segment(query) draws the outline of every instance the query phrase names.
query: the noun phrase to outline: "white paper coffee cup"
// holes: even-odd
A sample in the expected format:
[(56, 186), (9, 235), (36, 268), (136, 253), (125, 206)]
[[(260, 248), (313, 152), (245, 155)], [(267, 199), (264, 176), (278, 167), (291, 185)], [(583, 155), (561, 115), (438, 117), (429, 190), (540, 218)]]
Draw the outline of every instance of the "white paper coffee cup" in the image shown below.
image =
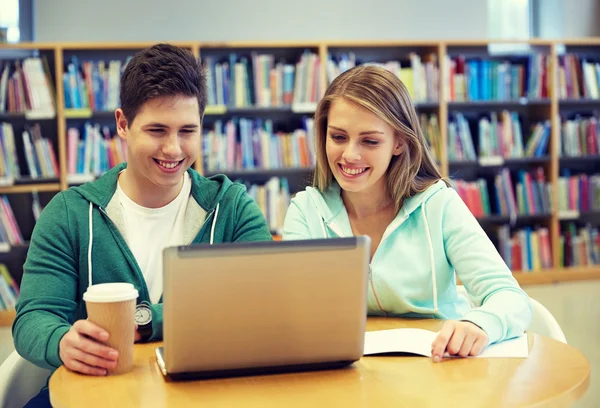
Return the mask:
[(130, 371), (133, 365), (133, 350), (135, 334), (135, 314), (136, 300), (140, 294), (131, 283), (104, 283), (90, 286), (83, 296), (86, 305), (88, 320), (101, 327), (109, 333), (109, 339), (107, 345), (117, 350), (119, 354), (116, 369), (109, 370), (109, 374), (118, 374)]

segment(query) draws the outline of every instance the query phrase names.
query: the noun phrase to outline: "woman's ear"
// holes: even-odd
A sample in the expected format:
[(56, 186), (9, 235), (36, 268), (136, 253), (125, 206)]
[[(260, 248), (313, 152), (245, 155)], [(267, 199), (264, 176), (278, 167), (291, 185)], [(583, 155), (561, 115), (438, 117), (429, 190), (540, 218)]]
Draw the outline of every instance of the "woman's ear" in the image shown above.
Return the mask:
[(395, 137), (395, 143), (393, 151), (393, 155), (396, 156), (400, 155), (405, 149), (404, 147), (405, 145), (403, 140), (401, 136), (397, 134)]

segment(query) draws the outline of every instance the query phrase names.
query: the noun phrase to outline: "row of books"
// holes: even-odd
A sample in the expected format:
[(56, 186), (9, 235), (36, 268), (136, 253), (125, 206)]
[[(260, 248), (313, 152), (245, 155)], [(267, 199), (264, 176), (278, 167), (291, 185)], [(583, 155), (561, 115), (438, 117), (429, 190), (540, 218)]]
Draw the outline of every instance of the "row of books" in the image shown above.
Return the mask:
[(337, 76), (351, 68), (361, 64), (366, 64), (382, 66), (395, 74), (403, 83), (406, 87), (414, 103), (431, 102), (439, 101), (439, 66), (436, 53), (431, 53), (427, 54), (422, 57), (414, 52), (409, 53), (406, 60), (386, 61), (387, 62), (369, 61), (357, 61), (356, 54), (352, 52), (347, 53), (341, 53), (335, 56), (329, 52), (326, 68), (328, 84), (330, 84)]
[(14, 130), (12, 124), (6, 122), (0, 124), (0, 178), (7, 180), (12, 180), (17, 179), (21, 176), (21, 172), (18, 161), (18, 157), (16, 153)]
[(600, 211), (600, 174), (582, 174), (572, 175), (570, 170), (566, 169), (561, 171), (561, 175), (558, 180), (558, 203), (559, 211), (583, 211)]
[(596, 61), (591, 61), (587, 57), (574, 54), (566, 54), (559, 57), (558, 76), (558, 97), (561, 99), (572, 99), (589, 98), (596, 99), (600, 98), (600, 64)]
[(55, 114), (55, 94), (47, 60), (44, 58), (33, 57), (13, 61), (9, 60), (0, 60), (0, 113), (29, 113), (53, 117)]
[(527, 227), (512, 231), (512, 233), (509, 225), (504, 225), (499, 227), (497, 232), (498, 240), (498, 250), (503, 259), (511, 271), (516, 272), (526, 272), (539, 271), (552, 268), (552, 254), (548, 227)]
[(274, 130), (272, 121), (256, 119), (235, 118), (226, 122), (216, 121), (213, 128), (203, 135), (204, 171), (209, 172), (228, 170), (273, 169), (284, 168), (298, 168), (311, 167), (315, 165), (315, 154), (311, 138), (313, 123), (313, 119), (305, 118), (303, 122), (303, 128), (297, 129), (290, 133), (279, 132)]
[(430, 115), (422, 113), (419, 116), (421, 130), (433, 156), (433, 160), (440, 161), (442, 156), (441, 145), (441, 140), (440, 127), (438, 117), (435, 113)]
[(288, 181), (284, 178), (273, 177), (262, 185), (245, 183), (250, 196), (253, 197), (265, 217), (268, 226), (272, 234), (283, 235), (283, 224), (286, 212), (290, 204), (291, 198)]
[(118, 164), (127, 160), (127, 149), (126, 142), (115, 134), (111, 135), (111, 131), (108, 126), (103, 126), (86, 121), (81, 130), (76, 127), (70, 127), (67, 131), (67, 170), (69, 175), (88, 175), (99, 176)]
[(524, 141), (522, 126), (517, 113), (504, 110), (500, 114), (492, 112), (478, 120), (477, 129), (478, 150), (475, 149), (470, 123), (462, 113), (456, 113), (450, 116), (448, 124), (448, 160), (453, 161), (469, 161), (484, 157), (520, 158), (525, 157), (541, 157), (548, 154), (549, 143), (551, 135), (551, 121), (546, 121), (535, 123), (531, 126), (530, 133), (526, 143)]
[[(494, 177), (494, 202), (490, 198), (486, 179), (479, 179), (475, 181), (467, 181), (455, 178), (451, 181), (454, 187), (474, 216), (479, 217), (485, 217), (493, 214), (506, 216), (527, 215), (542, 215), (551, 213), (551, 184), (546, 181), (543, 168), (538, 167), (535, 172), (530, 173), (522, 170), (516, 173), (516, 183), (514, 183), (509, 170), (503, 167)], [(495, 210), (490, 204), (495, 203)]]
[(482, 117), (478, 123), (478, 153), (479, 157), (495, 157), (499, 156), (505, 158), (540, 157), (547, 154), (551, 132), (551, 121), (538, 122), (532, 125), (527, 144), (524, 143), (522, 127), (517, 112), (511, 112), (504, 110), (499, 115), (495, 112), (491, 112), (489, 117)]
[(76, 56), (72, 56), (70, 61), (67, 65), (66, 70), (63, 74), (65, 108), (70, 109), (89, 109), (93, 111), (107, 111), (114, 110), (119, 107), (120, 78), (130, 56), (125, 63), (119, 60), (101, 61), (92, 61), (84, 60), (81, 64)]
[[(26, 172), (32, 178), (54, 178), (59, 176), (59, 167), (55, 150), (51, 140), (42, 136), (41, 126), (37, 122), (32, 125), (26, 124), (21, 134), (23, 143), (24, 154), (26, 161)], [(16, 148), (14, 130), (11, 123), (2, 123), (0, 126), (0, 178), (2, 178), (5, 184), (11, 184), (22, 175)]]
[(502, 101), (517, 100), (521, 98), (537, 99), (548, 98), (550, 86), (550, 77), (548, 73), (551, 60), (549, 56), (538, 54), (533, 54), (516, 61), (466, 57), (462, 55), (455, 57), (446, 56), (446, 81), (444, 85), (449, 101), (473, 101), (496, 100)]
[(23, 237), (16, 219), (9, 201), (7, 195), (2, 195), (0, 198), (0, 244), (9, 245), (21, 244), (24, 242)]
[(20, 290), (18, 286), (15, 281), (10, 274), (6, 265), (0, 263), (0, 311), (10, 311), (15, 309), (16, 303), (18, 298), (20, 294)]
[(600, 265), (600, 236), (598, 227), (593, 228), (590, 224), (578, 228), (574, 223), (567, 223), (560, 237), (560, 265), (564, 267), (581, 266)]
[(278, 60), (272, 55), (253, 52), (248, 56), (231, 53), (224, 60), (210, 55), (203, 57), (208, 69), (208, 93), (207, 97), (208, 105), (223, 105), (237, 107), (247, 107), (256, 106), (263, 107), (288, 106), (293, 104), (316, 103), (321, 97), (324, 91), (321, 85), (320, 66), (321, 62), (317, 54), (306, 49), (296, 63), (288, 62), (283, 59)]
[(561, 125), (561, 142), (559, 145), (559, 155), (566, 157), (578, 157), (588, 155), (600, 155), (600, 129), (598, 112), (592, 117), (583, 117), (578, 115), (571, 119), (563, 119)]

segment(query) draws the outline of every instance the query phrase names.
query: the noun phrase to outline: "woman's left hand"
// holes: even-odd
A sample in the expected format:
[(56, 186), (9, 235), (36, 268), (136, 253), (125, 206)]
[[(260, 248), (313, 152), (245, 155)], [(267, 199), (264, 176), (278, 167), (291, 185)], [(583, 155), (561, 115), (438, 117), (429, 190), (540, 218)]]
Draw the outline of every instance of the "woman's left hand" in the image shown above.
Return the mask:
[(473, 323), (466, 321), (459, 321), (449, 320), (444, 323), (438, 335), (432, 345), (432, 357), (434, 362), (440, 362), (444, 353), (447, 351), (449, 355), (458, 355), (462, 357), (473, 356), (479, 355), (488, 344), (488, 334), (478, 326)]

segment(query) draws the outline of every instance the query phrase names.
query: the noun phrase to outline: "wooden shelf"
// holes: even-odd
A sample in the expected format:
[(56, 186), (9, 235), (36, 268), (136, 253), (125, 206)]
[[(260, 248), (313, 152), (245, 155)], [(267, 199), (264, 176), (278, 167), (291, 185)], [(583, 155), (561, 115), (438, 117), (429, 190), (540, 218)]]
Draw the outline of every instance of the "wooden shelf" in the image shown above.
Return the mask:
[(0, 311), (0, 327), (12, 326), (12, 324), (16, 316), (16, 311), (12, 310), (13, 311)]
[[(440, 68), (439, 102), (413, 102), (419, 113), (433, 113), (438, 115), (442, 153), (438, 158), (443, 176), (465, 173), (485, 176), (501, 167), (524, 170), (530, 166), (544, 166), (548, 181), (556, 192), (560, 170), (572, 166), (574, 170), (600, 171), (600, 156), (558, 158), (557, 144), (560, 140), (560, 121), (553, 120), (549, 156), (541, 157), (464, 162), (448, 162), (448, 113), (464, 111), (466, 115), (507, 109), (522, 112), (533, 120), (547, 120), (558, 116), (560, 112), (591, 110), (600, 106), (600, 99), (575, 99), (559, 100), (556, 95), (551, 98), (539, 99), (520, 98), (516, 100), (448, 101), (447, 89), (444, 88), (446, 71)], [(460, 54), (471, 56), (488, 54), (488, 46), (492, 44), (526, 44), (542, 50), (551, 57), (549, 74), (556, 78), (558, 51), (563, 44), (576, 53), (584, 47), (598, 47), (594, 52), (600, 55), (600, 37), (597, 38), (541, 39), (522, 40), (518, 39), (443, 39), (363, 41), (345, 40), (341, 41), (178, 41), (170, 43), (192, 50), (195, 56), (227, 54), (238, 51), (246, 53), (256, 50), (261, 52), (286, 53), (288, 49), (317, 51), (323, 63), (329, 52), (355, 50), (360, 53), (376, 55), (393, 54), (393, 58), (403, 58), (411, 51), (421, 55), (434, 53), (439, 65), (449, 56)], [(19, 126), (28, 121), (46, 121), (43, 126), (56, 126), (57, 143), (55, 147), (62, 177), (54, 180), (17, 180), (14, 185), (0, 186), (0, 194), (43, 192), (58, 192), (69, 187), (70, 183), (67, 175), (67, 128), (89, 119), (103, 123), (114, 119), (114, 112), (75, 111), (64, 109), (63, 74), (67, 59), (76, 54), (99, 56), (105, 49), (109, 53), (122, 55), (154, 45), (154, 41), (133, 42), (71, 42), (0, 44), (0, 48), (9, 59), (13, 55), (30, 55), (38, 51), (52, 57), (50, 61), (57, 101), (56, 116), (51, 119), (29, 117), (25, 114), (0, 114), (0, 121), (12, 121)], [(316, 104), (295, 106), (238, 108), (221, 106), (207, 106), (205, 120), (212, 121), (232, 115), (298, 119), (304, 115), (313, 116)], [(288, 177), (290, 189), (309, 184), (313, 168), (265, 169), (206, 172), (210, 175), (224, 173), (232, 179), (241, 179), (253, 183), (266, 181), (271, 177)], [(587, 268), (559, 268), (544, 272), (516, 273), (517, 279), (527, 284), (586, 279), (600, 279), (600, 267)], [(517, 217), (516, 224), (527, 225), (539, 223), (549, 227), (554, 264), (558, 263), (560, 218), (557, 210), (553, 214)], [(510, 223), (510, 217), (492, 216), (481, 219), (480, 223), (492, 226)], [(321, 85), (326, 86), (326, 63), (320, 65)], [(197, 169), (203, 169), (202, 156), (196, 162)], [(577, 219), (597, 216), (581, 213)], [(559, 207), (554, 193), (553, 208)]]
[(218, 170), (207, 172), (203, 176), (208, 177), (218, 174), (224, 174), (231, 178), (240, 178), (263, 177), (274, 177), (276, 176), (283, 177), (301, 174), (306, 174), (312, 172), (315, 168), (310, 167), (306, 168), (290, 168), (268, 169), (258, 169), (236, 170)]
[(554, 269), (537, 272), (514, 272), (513, 275), (519, 283), (521, 285), (547, 284), (554, 283), (576, 281), (600, 279), (600, 265), (595, 266), (583, 267), (571, 267), (558, 269)]
[(573, 106), (585, 106), (589, 105), (596, 106), (600, 106), (600, 99), (582, 98), (580, 99), (562, 99), (558, 101), (560, 107)]
[(559, 162), (561, 166), (566, 167), (575, 165), (579, 165), (583, 163), (588, 164), (600, 164), (600, 155), (586, 155), (582, 156), (573, 157), (567, 156), (563, 156), (559, 157)]
[[(520, 225), (525, 224), (529, 224), (542, 222), (549, 221), (553, 214), (520, 214), (515, 217), (515, 223)], [(498, 225), (509, 224), (511, 221), (511, 217), (506, 215), (490, 215), (482, 217), (476, 219), (481, 223), (479, 224), (500, 224)]]
[(512, 167), (520, 167), (532, 165), (542, 165), (550, 163), (552, 157), (548, 156), (543, 156), (539, 157), (530, 157), (508, 158), (496, 157), (488, 158), (479, 158), (476, 160), (450, 161), (448, 163), (449, 167), (453, 169), (462, 168), (489, 168)]
[(486, 109), (487, 108), (494, 109), (492, 108), (512, 109), (525, 106), (542, 106), (546, 105), (550, 107), (551, 99), (529, 99), (523, 98), (518, 100), (488, 100), (466, 101), (448, 101), (447, 104), (449, 110), (458, 110), (468, 108)]
[(0, 187), (0, 194), (17, 194), (21, 193), (44, 192), (60, 192), (60, 187), (58, 183), (39, 183), (37, 184), (25, 184), (9, 186)]
[(90, 118), (99, 119), (113, 119), (114, 121), (115, 115), (115, 111), (92, 111), (89, 109), (64, 109), (64, 114), (66, 119), (92, 119)]

